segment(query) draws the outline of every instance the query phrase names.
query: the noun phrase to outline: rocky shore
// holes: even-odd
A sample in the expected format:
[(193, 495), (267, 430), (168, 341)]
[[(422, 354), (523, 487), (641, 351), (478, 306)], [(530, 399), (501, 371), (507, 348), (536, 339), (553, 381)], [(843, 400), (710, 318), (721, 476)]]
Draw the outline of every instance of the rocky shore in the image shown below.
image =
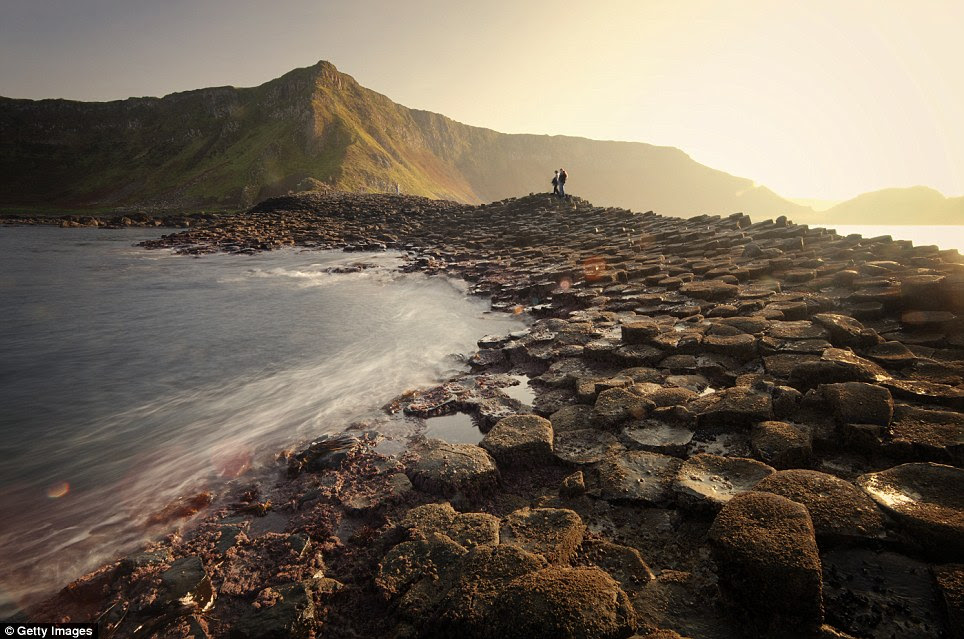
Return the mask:
[[(359, 429), (321, 438), (300, 452), (281, 455), (278, 481), (249, 484), (215, 501), (188, 497), (165, 514), (173, 520), (194, 516), (193, 525), (76, 582), (26, 615), (37, 620), (98, 621), (102, 637), (445, 637), (512, 638), (964, 637), (964, 284), (964, 259), (958, 253), (882, 238), (843, 237), (780, 219), (755, 223), (742, 214), (676, 219), (536, 195), (474, 207), (413, 197), (332, 193), (271, 199), (244, 214), (201, 223), (144, 245), (190, 254), (224, 251), (247, 253), (287, 246), (405, 251), (408, 269), (463, 278), (497, 310), (530, 314), (535, 320), (527, 332), (483, 338), (470, 360), (472, 371), (435, 388), (411, 390), (385, 409), (419, 417), (469, 414), (485, 434), (479, 445), (420, 440), (398, 457), (379, 454), (376, 433)], [(517, 375), (529, 376), (535, 399), (525, 406), (505, 392)]]

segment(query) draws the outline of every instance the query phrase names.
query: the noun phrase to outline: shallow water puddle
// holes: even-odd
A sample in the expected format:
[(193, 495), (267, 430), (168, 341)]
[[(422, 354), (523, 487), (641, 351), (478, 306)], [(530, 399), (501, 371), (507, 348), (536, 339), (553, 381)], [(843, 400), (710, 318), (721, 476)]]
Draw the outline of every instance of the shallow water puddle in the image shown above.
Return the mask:
[(425, 420), (426, 425), (425, 438), (431, 438), (440, 439), (449, 443), (457, 443), (476, 444), (480, 442), (484, 436), (475, 423), (471, 416), (463, 413), (456, 413), (449, 415), (429, 418)]

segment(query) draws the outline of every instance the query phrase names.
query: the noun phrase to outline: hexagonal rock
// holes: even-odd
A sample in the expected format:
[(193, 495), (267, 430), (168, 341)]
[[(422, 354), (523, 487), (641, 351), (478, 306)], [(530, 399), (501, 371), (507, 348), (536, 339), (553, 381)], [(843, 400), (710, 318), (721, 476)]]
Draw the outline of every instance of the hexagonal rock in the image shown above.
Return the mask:
[(626, 322), (620, 326), (622, 341), (627, 344), (648, 344), (650, 339), (660, 333), (659, 325), (652, 320), (648, 321), (638, 321)]
[(514, 415), (500, 420), (484, 437), (479, 446), (487, 450), (500, 465), (515, 466), (546, 463), (553, 460), (553, 429), (550, 421), (537, 415)]
[(789, 379), (792, 385), (802, 388), (812, 388), (822, 383), (861, 382), (875, 383), (889, 378), (888, 372), (876, 364), (860, 357), (848, 350), (832, 348), (824, 351), (818, 361), (803, 361), (795, 366), (791, 370)]
[(773, 419), (772, 400), (769, 394), (757, 392), (748, 387), (732, 387), (703, 398), (709, 405), (698, 414), (698, 424), (701, 429), (708, 430), (728, 430), (734, 428), (746, 428), (758, 422)]
[(611, 428), (631, 419), (640, 419), (645, 417), (654, 404), (650, 401), (636, 394), (622, 388), (612, 388), (599, 394), (593, 409), (592, 422), (594, 426)]
[(926, 551), (944, 561), (964, 559), (964, 469), (932, 463), (908, 463), (881, 472), (865, 474), (859, 477), (857, 483), (874, 501), (898, 521)]
[(567, 563), (582, 542), (586, 528), (578, 514), (571, 510), (550, 508), (524, 508), (509, 514), (503, 519), (500, 529), (500, 541), (504, 544), (512, 544), (520, 547), (531, 553), (543, 556), (550, 563)]
[(400, 543), (391, 549), (379, 564), (378, 573), (375, 578), (375, 584), (385, 598), (392, 598), (402, 595), (416, 582), (426, 576), (431, 578), (452, 568), (461, 556), (468, 551), (444, 534), (432, 533), (424, 537)]
[(880, 385), (858, 382), (844, 382), (846, 383), (822, 384), (817, 387), (818, 394), (822, 395), (828, 403), (836, 419), (842, 423), (865, 423), (886, 426), (890, 423), (894, 412), (894, 404), (890, 391)]
[(678, 471), (674, 488), (681, 506), (699, 509), (717, 510), (736, 495), (750, 490), (762, 479), (775, 472), (774, 468), (753, 459), (734, 457), (725, 457), (708, 453), (700, 453), (683, 462)]
[(754, 336), (743, 333), (735, 335), (709, 335), (704, 338), (702, 343), (707, 351), (731, 357), (743, 362), (750, 360), (757, 356), (757, 340)]
[(549, 417), (554, 433), (559, 433), (565, 431), (586, 429), (591, 427), (592, 406), (581, 405), (576, 405), (566, 406), (554, 412)]
[(579, 564), (587, 563), (596, 566), (614, 578), (627, 593), (635, 593), (639, 591), (650, 581), (656, 577), (637, 549), (603, 540), (584, 540), (579, 555)]
[(622, 448), (618, 440), (612, 433), (595, 429), (583, 429), (559, 433), (555, 436), (554, 447), (554, 452), (557, 458), (565, 463), (581, 465), (596, 463), (608, 455), (615, 449)]
[(812, 454), (812, 443), (810, 433), (799, 427), (789, 423), (780, 421), (765, 421), (754, 426), (751, 432), (751, 444), (754, 454), (762, 461), (778, 469), (784, 469), (803, 466), (809, 462)]
[(652, 505), (658, 505), (667, 501), (672, 495), (672, 485), (682, 461), (665, 455), (643, 451), (627, 451), (621, 453), (610, 455), (596, 465), (591, 474), (593, 485), (587, 494), (609, 501), (626, 501)]
[(766, 617), (775, 616), (792, 619), (808, 627), (818, 627), (823, 621), (821, 564), (811, 519), (804, 505), (773, 494), (760, 492), (747, 492), (736, 496), (723, 506), (708, 533), (717, 564), (722, 588), (752, 613)]
[(863, 326), (858, 320), (845, 315), (829, 313), (821, 313), (813, 316), (813, 321), (827, 329), (832, 343), (838, 347), (848, 347), (863, 348), (873, 346), (879, 342), (880, 338), (876, 332)]
[(499, 473), (495, 462), (488, 452), (478, 446), (467, 444), (450, 444), (437, 440), (428, 440), (420, 452), (419, 456), (405, 471), (414, 485), (421, 490), (449, 497), (457, 495), (473, 496), (487, 491), (498, 485)]
[(490, 619), (494, 636), (510, 639), (621, 639), (632, 634), (636, 626), (636, 616), (628, 597), (611, 577), (597, 568), (576, 568), (551, 567), (518, 577), (510, 582), (495, 601)]
[(622, 438), (632, 448), (637, 448), (651, 452), (678, 457), (683, 457), (694, 436), (693, 430), (687, 426), (670, 424), (660, 420), (653, 419), (631, 422), (622, 432)]
[(893, 379), (884, 381), (881, 385), (891, 391), (894, 396), (915, 401), (921, 403), (941, 405), (959, 409), (964, 408), (964, 389), (948, 385), (918, 380), (897, 380)]
[(795, 469), (778, 472), (763, 479), (753, 487), (755, 491), (767, 492), (783, 496), (807, 507), (817, 536), (832, 542), (852, 540), (881, 538), (884, 532), (884, 517), (874, 502), (862, 491), (851, 483), (827, 474), (816, 471)]
[(548, 565), (543, 558), (512, 545), (476, 547), (461, 558), (451, 587), (440, 600), (437, 615), (424, 620), (430, 625), (426, 636), (437, 637), (448, 637), (483, 638), (488, 636), (488, 627), (493, 604), (504, 586), (512, 579), (544, 568)]
[(408, 531), (410, 536), (420, 535), (427, 536), (433, 533), (443, 534), (466, 548), (482, 545), (499, 544), (499, 518), (482, 512), (462, 513), (456, 512), (448, 502), (435, 504), (428, 504), (411, 509), (399, 525)]
[(718, 301), (735, 298), (739, 290), (738, 286), (730, 284), (717, 280), (707, 280), (709, 281), (691, 282), (683, 284), (680, 288), (680, 293), (694, 298), (712, 301)]
[(906, 460), (921, 460), (964, 465), (964, 415), (956, 412), (929, 410), (899, 404), (895, 410), (894, 418), (889, 428), (886, 449), (888, 453), (899, 459)]

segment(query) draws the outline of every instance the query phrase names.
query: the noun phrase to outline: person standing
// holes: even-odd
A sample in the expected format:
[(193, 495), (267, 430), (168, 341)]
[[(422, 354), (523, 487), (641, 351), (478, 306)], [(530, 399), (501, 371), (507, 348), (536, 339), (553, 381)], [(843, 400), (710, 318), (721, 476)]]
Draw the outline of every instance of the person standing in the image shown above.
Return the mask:
[(561, 168), (558, 172), (558, 195), (563, 198), (566, 197), (564, 188), (567, 180), (567, 174), (564, 168)]
[(559, 186), (558, 188), (559, 180), (559, 170), (554, 171), (554, 177), (552, 178), (551, 183), (553, 187), (553, 195), (559, 195)]

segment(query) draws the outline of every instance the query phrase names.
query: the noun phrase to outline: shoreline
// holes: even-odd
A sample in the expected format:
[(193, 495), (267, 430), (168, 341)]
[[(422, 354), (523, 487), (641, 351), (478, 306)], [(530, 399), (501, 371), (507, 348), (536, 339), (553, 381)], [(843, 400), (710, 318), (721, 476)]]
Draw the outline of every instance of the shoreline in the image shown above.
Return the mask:
[[(287, 459), (290, 479), (271, 488), (243, 491), (231, 512), (210, 513), (189, 538), (172, 537), (79, 580), (32, 612), (37, 619), (99, 620), (113, 636), (144, 636), (145, 623), (161, 636), (314, 636), (386, 635), (405, 636), (479, 635), (484, 621), (503, 627), (505, 636), (546, 630), (567, 610), (576, 636), (625, 636), (661, 630), (684, 636), (750, 636), (795, 618), (804, 636), (848, 636), (842, 631), (885, 632), (896, 622), (921, 630), (948, 628), (962, 553), (947, 540), (962, 506), (945, 492), (932, 498), (944, 515), (906, 514), (872, 487), (884, 482), (900, 495), (922, 475), (940, 487), (957, 480), (962, 458), (961, 400), (963, 329), (957, 316), (964, 275), (960, 254), (901, 242), (855, 240), (777, 220), (753, 224), (746, 216), (667, 218), (536, 195), (474, 207), (403, 196), (330, 194), (278, 197), (240, 215), (143, 244), (189, 254), (222, 251), (245, 253), (292, 245), (360, 250), (399, 249), (416, 253), (408, 269), (465, 279), (472, 293), (491, 297), (493, 310), (527, 312), (536, 320), (527, 335), (481, 339), (469, 375), (398, 399), (397, 408), (417, 414), (474, 413), (488, 432), (480, 447), (425, 443), (395, 460), (382, 458), (365, 441), (326, 439)], [(871, 610), (887, 597), (839, 580), (869, 555), (887, 557), (876, 570), (885, 583), (912, 568), (946, 585), (920, 594), (907, 611), (876, 623), (846, 620), (846, 606)], [(535, 415), (516, 417), (498, 389), (499, 375), (515, 373), (535, 377)], [(760, 534), (739, 543), (759, 546), (749, 558), (730, 540), (749, 521)], [(770, 536), (799, 553), (795, 565), (766, 544)], [(792, 597), (767, 591), (768, 578), (796, 589)], [(856, 508), (856, 514), (815, 497), (823, 491)], [(735, 578), (748, 570), (757, 576), (755, 586)]]

